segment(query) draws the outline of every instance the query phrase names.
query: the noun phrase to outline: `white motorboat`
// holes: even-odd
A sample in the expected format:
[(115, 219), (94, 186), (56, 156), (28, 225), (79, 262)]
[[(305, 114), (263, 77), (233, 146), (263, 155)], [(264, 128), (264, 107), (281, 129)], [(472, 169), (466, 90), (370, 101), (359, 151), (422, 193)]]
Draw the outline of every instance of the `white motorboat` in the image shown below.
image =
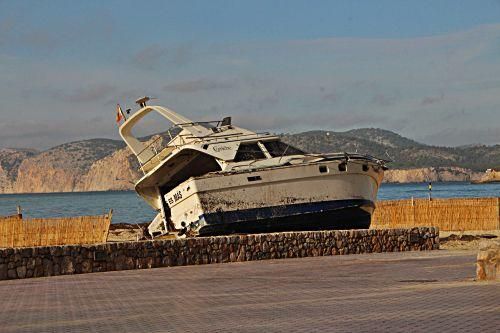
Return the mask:
[[(174, 234), (180, 236), (217, 235), (235, 233), (251, 233), (280, 231), (369, 228), (377, 193), (386, 168), (385, 161), (366, 155), (347, 153), (313, 154), (304, 152), (281, 141), (279, 136), (268, 133), (257, 133), (232, 125), (230, 117), (214, 122), (194, 122), (164, 107), (145, 105), (149, 98), (145, 97), (137, 101), (141, 108), (127, 119), (120, 127), (120, 134), (138, 160), (144, 175), (135, 185), (136, 192), (159, 213), (148, 228), (150, 235)], [(159, 114), (174, 125), (167, 131), (169, 140), (164, 140), (165, 135), (142, 141), (132, 134), (132, 129), (151, 111)]]

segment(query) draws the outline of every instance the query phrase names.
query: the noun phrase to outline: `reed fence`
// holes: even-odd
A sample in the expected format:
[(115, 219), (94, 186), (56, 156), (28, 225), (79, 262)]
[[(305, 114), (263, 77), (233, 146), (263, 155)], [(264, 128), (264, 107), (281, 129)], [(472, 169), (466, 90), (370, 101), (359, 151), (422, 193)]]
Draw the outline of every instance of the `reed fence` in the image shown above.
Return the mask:
[(82, 244), (90, 244), (106, 242), (112, 217), (112, 210), (108, 214), (96, 216), (87, 216), (52, 218), (20, 218), (17, 216), (13, 216), (0, 219), (0, 247), (8, 248), (13, 247), (27, 247), (57, 245)]
[(417, 226), (435, 226), (444, 231), (487, 230), (500, 230), (500, 198), (452, 198), (448, 199), (416, 199), (381, 201), (377, 202), (375, 211), (372, 217), (372, 228), (403, 228)]

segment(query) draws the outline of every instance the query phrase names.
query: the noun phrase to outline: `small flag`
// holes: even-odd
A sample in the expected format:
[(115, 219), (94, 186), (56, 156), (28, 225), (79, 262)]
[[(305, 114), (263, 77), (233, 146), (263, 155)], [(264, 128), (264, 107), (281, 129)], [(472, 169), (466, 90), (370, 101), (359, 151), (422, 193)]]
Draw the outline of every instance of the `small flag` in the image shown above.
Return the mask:
[(117, 104), (116, 113), (116, 122), (119, 123), (120, 123), (120, 121), (124, 118), (125, 118), (123, 114), (123, 112), (119, 104)]

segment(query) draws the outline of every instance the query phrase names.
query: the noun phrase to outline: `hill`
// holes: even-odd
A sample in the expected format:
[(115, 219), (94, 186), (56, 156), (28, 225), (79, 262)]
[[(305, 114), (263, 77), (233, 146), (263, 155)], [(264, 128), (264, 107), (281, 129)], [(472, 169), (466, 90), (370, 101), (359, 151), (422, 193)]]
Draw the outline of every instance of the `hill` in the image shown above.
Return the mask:
[(369, 128), (339, 132), (313, 131), (295, 134), (282, 135), (283, 140), (293, 145), (311, 152), (344, 151), (370, 154), (378, 157), (392, 160), (390, 168), (451, 167), (449, 166), (471, 169), (475, 171), (483, 171), (491, 166), (500, 164), (500, 145), (488, 146), (483, 145), (454, 147), (441, 147), (425, 145), (386, 130)]
[(123, 142), (117, 140), (101, 139), (91, 139), (63, 144), (41, 152), (23, 149), (0, 149), (0, 193), (59, 192), (74, 191), (81, 177), (87, 173), (93, 164), (125, 146)]
[(21, 165), (22, 161), (39, 153), (35, 150), (27, 149), (14, 149), (4, 148), (0, 150), (0, 193), (5, 192), (13, 192), (12, 183), (17, 179), (19, 166)]

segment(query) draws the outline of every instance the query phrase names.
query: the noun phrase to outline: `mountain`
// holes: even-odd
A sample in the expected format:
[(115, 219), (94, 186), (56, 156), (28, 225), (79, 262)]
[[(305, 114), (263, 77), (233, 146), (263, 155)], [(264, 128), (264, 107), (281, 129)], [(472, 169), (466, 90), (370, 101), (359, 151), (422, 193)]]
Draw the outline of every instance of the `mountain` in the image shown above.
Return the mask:
[[(94, 139), (67, 143), (41, 152), (28, 149), (0, 149), (0, 193), (55, 192), (106, 190), (125, 190), (133, 188), (133, 184), (141, 175), (137, 161), (122, 141), (106, 139)], [(344, 132), (312, 131), (295, 134), (281, 134), (284, 141), (310, 152), (337, 152), (341, 151), (365, 153), (381, 158), (392, 160), (385, 178), (389, 181), (397, 182), (442, 180), (448, 181), (476, 179), (480, 176), (478, 172), (500, 164), (500, 145), (490, 146), (481, 145), (454, 147), (438, 147), (422, 144), (390, 131), (372, 128), (363, 128)], [(158, 136), (152, 136), (149, 140), (153, 140)]]
[(311, 152), (343, 151), (364, 153), (391, 160), (390, 168), (397, 168), (454, 167), (458, 167), (470, 169), (474, 171), (482, 171), (500, 163), (500, 145), (488, 146), (483, 145), (454, 147), (440, 147), (425, 145), (386, 130), (369, 128), (339, 132), (313, 131), (296, 134), (282, 135), (283, 140), (293, 145)]
[(80, 180), (91, 168), (93, 164), (125, 146), (121, 141), (105, 139), (91, 139), (63, 144), (42, 152), (14, 149), (1, 149), (0, 154), (0, 164), (2, 168), (0, 172), (0, 178), (5, 181), (0, 189), (0, 193), (61, 192), (77, 191)]
[(21, 165), (22, 161), (39, 153), (35, 150), (27, 149), (14, 149), (4, 148), (0, 150), (0, 193), (5, 192), (14, 192), (13, 184), (17, 178), (19, 166)]

